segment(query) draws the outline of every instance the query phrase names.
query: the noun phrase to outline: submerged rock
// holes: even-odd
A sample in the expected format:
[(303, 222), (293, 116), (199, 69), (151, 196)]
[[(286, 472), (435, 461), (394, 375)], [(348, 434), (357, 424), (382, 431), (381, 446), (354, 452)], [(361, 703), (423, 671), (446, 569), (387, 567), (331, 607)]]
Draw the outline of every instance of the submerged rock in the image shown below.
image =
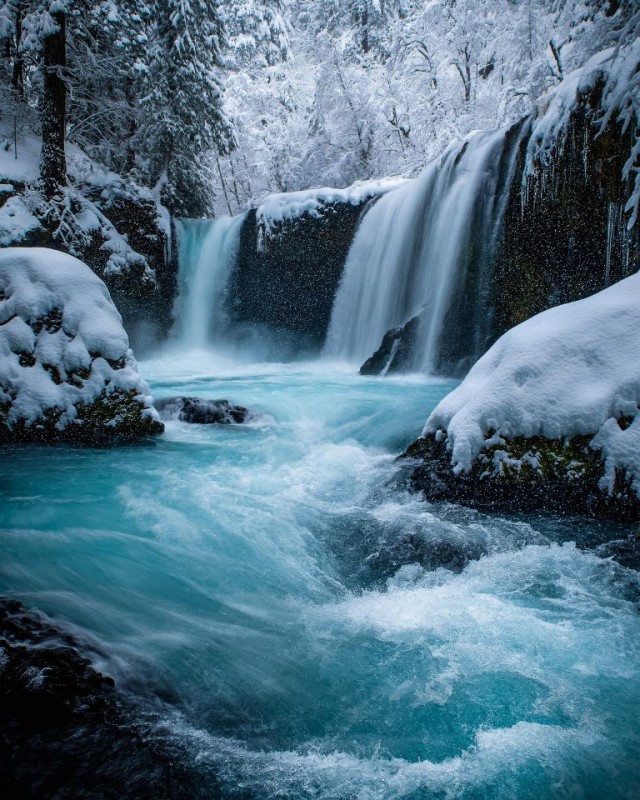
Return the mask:
[(155, 406), (163, 420), (178, 420), (184, 422), (200, 424), (241, 424), (247, 422), (253, 418), (253, 414), (246, 408), (240, 405), (234, 404), (226, 400), (210, 400), (193, 397), (171, 397), (157, 400)]
[(636, 533), (623, 539), (618, 539), (602, 544), (595, 549), (596, 554), (604, 558), (612, 558), (623, 566), (640, 572), (640, 534)]
[(84, 264), (76, 258), (46, 248), (8, 248), (0, 252), (0, 443), (25, 442), (53, 443), (62, 441), (95, 444), (137, 439), (162, 432), (163, 426), (151, 403), (148, 386), (140, 376), (120, 317), (103, 282)]
[(361, 375), (383, 375), (401, 372), (409, 370), (412, 365), (412, 356), (422, 322), (421, 316), (414, 316), (404, 326), (393, 328), (386, 332), (379, 348), (361, 367), (359, 371)]

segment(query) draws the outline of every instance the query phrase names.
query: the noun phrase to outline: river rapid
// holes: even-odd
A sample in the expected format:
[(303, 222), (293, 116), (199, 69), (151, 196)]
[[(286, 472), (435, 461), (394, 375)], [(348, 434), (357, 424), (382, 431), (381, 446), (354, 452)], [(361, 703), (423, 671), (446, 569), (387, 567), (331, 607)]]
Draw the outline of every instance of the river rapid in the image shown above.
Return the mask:
[(291, 364), (244, 364), (209, 353), (173, 351), (139, 365), (156, 398), (179, 395), (226, 399), (248, 406), (256, 416), (247, 426), (205, 426), (169, 421), (164, 436), (144, 445), (112, 449), (26, 447), (6, 454), (0, 464), (0, 591), (46, 613), (93, 644), (103, 655), (99, 665), (132, 693), (142, 688), (167, 700), (165, 725), (212, 788), (211, 797), (351, 799), (432, 798), (630, 799), (640, 797), (640, 623), (638, 574), (592, 552), (598, 543), (630, 532), (570, 518), (491, 516), (448, 504), (431, 505), (407, 491), (399, 454), (419, 433), (429, 411), (456, 383), (417, 376), (362, 378), (351, 367), (327, 361)]

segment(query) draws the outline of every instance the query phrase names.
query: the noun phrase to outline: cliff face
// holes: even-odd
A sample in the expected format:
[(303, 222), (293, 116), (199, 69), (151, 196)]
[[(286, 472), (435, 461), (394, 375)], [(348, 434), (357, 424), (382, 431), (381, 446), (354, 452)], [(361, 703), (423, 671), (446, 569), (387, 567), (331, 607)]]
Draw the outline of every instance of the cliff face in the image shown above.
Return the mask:
[(359, 203), (343, 202), (325, 202), (313, 214), (306, 212), (293, 218), (277, 222), (266, 236), (255, 210), (249, 211), (242, 229), (237, 264), (232, 276), (229, 292), (231, 322), (237, 325), (263, 325), (284, 335), (295, 338), (296, 349), (311, 352), (321, 350), (330, 318), (335, 295), (362, 210), (369, 201)]
[(602, 84), (578, 96), (569, 120), (564, 140), (555, 147), (546, 163), (535, 161), (533, 174), (524, 175), (528, 137), (521, 139), (517, 166), (504, 217), (500, 242), (496, 255), (491, 292), (492, 340), (513, 326), (550, 307), (586, 297), (637, 271), (640, 261), (640, 232), (638, 224), (627, 230), (629, 215), (623, 210), (631, 191), (630, 182), (623, 179), (623, 168), (633, 147), (635, 132), (631, 125), (623, 132), (621, 123), (614, 118), (600, 131)]

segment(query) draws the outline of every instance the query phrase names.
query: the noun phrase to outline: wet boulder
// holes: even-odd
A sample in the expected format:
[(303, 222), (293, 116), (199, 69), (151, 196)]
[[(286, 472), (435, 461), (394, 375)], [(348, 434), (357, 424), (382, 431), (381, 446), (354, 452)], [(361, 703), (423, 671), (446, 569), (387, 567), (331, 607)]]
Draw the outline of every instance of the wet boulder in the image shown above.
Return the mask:
[(364, 362), (359, 371), (361, 375), (385, 375), (391, 373), (396, 373), (410, 370), (412, 366), (412, 361), (422, 322), (422, 318), (418, 315), (410, 319), (405, 325), (388, 330), (385, 334), (378, 350), (368, 359)]
[(434, 408), (420, 437), (404, 455), (416, 459), (412, 482), (431, 499), (445, 499), (480, 508), (510, 511), (535, 509), (617, 519), (636, 523), (640, 521), (640, 377), (637, 366), (640, 349), (640, 275), (636, 274), (590, 297), (544, 311), (506, 332), (474, 366), (461, 384)]
[(149, 734), (155, 720), (168, 712), (156, 697), (136, 698), (121, 689), (110, 676), (102, 674), (92, 663), (98, 658), (103, 664), (108, 655), (89, 646), (74, 635), (12, 599), (0, 598), (0, 786), (5, 797), (39, 800), (43, 798), (146, 798), (152, 800), (170, 797), (178, 799), (211, 797), (202, 790), (197, 773), (190, 767), (187, 754), (179, 751), (160, 726), (153, 736)]
[(177, 420), (183, 422), (199, 424), (218, 424), (223, 425), (247, 423), (254, 416), (246, 407), (232, 403), (224, 399), (212, 400), (193, 397), (185, 397), (180, 396), (160, 399), (155, 402), (155, 406), (163, 420)]

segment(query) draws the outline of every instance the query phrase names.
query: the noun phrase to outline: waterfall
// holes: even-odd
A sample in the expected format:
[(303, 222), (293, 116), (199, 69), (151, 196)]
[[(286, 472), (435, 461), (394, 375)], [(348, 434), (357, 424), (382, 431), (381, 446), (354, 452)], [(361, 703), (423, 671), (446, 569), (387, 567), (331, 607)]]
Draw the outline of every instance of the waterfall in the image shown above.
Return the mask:
[[(413, 351), (413, 368), (423, 371), (433, 371), (442, 367), (443, 338), (466, 337), (466, 342), (450, 349), (452, 359), (480, 355), (484, 343), (473, 342), (474, 335), (462, 309), (474, 302), (469, 296), (472, 292), (478, 302), (486, 293), (486, 263), (494, 250), (499, 219), (506, 203), (517, 148), (512, 142), (505, 148), (505, 130), (471, 134), (464, 142), (452, 145), (439, 160), (429, 165), (417, 179), (383, 196), (363, 217), (350, 250), (334, 304), (325, 349), (327, 355), (361, 363), (377, 349), (386, 331), (419, 314), (422, 322)], [(479, 349), (477, 353), (464, 352)]]
[(232, 217), (224, 217), (214, 220), (198, 220), (184, 219), (179, 221), (179, 291), (176, 334), (185, 349), (202, 348), (219, 341), (226, 327), (226, 315), (224, 309), (225, 292), (238, 249), (244, 215)]

